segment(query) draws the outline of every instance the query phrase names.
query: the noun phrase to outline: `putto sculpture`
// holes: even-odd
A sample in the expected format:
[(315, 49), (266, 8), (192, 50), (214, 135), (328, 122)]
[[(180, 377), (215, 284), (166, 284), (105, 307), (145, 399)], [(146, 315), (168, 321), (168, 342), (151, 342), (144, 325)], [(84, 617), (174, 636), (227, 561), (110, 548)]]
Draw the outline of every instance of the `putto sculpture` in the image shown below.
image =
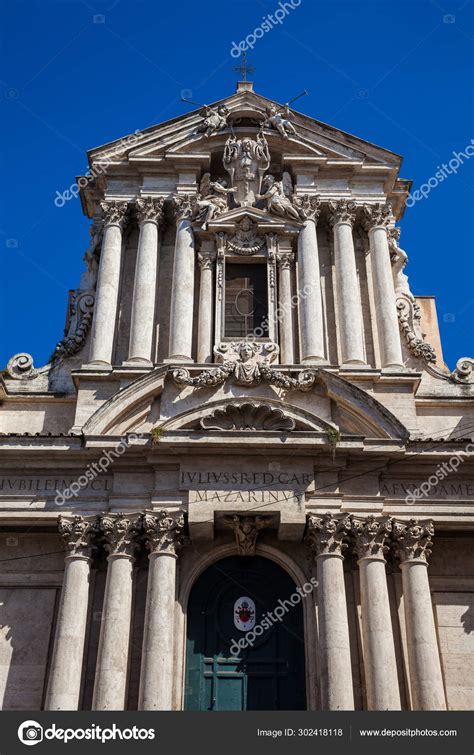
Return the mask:
[(262, 123), (262, 127), (266, 127), (276, 129), (282, 137), (287, 139), (291, 135), (296, 135), (296, 129), (289, 119), (290, 113), (288, 104), (279, 109), (276, 105), (273, 104), (266, 107), (265, 110), (267, 116), (265, 121)]
[(218, 131), (222, 130), (228, 126), (228, 115), (230, 114), (230, 110), (225, 105), (219, 105), (218, 108), (214, 107), (205, 106), (199, 114), (205, 119), (196, 129), (196, 133), (204, 133), (204, 137), (209, 137)]

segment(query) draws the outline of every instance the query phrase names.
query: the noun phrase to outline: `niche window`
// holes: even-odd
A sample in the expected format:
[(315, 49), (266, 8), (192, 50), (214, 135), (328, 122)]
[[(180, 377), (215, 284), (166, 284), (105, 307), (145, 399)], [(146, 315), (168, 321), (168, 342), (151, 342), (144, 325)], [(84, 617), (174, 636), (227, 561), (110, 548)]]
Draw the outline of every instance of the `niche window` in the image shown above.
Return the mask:
[(268, 297), (267, 264), (231, 264), (227, 263), (225, 267), (225, 321), (224, 334), (226, 338), (238, 339), (250, 336), (257, 331), (256, 337), (268, 337)]

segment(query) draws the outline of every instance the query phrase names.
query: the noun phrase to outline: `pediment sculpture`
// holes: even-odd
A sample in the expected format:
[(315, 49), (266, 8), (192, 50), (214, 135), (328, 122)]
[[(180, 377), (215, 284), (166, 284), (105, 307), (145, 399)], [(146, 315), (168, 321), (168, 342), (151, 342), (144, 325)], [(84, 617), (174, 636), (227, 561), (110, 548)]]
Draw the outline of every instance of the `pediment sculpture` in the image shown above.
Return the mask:
[(215, 356), (220, 363), (203, 371), (195, 377), (191, 377), (189, 370), (185, 368), (181, 368), (173, 370), (172, 376), (175, 383), (180, 386), (213, 387), (223, 384), (230, 376), (235, 385), (253, 387), (265, 382), (283, 389), (290, 390), (308, 391), (314, 386), (317, 374), (315, 370), (301, 370), (295, 379), (271, 366), (279, 352), (279, 347), (271, 342), (259, 343), (248, 341), (235, 342), (224, 343), (214, 349)]
[(250, 138), (238, 139), (233, 135), (228, 138), (225, 146), (223, 160), (224, 167), (229, 174), (232, 186), (235, 186), (234, 201), (237, 206), (254, 206), (260, 193), (264, 174), (269, 168), (271, 159), (267, 142), (263, 134), (259, 133), (256, 140)]
[(247, 215), (237, 225), (235, 233), (227, 239), (227, 247), (233, 252), (239, 255), (249, 256), (255, 254), (260, 251), (265, 244), (265, 239), (258, 235), (258, 225), (251, 220)]
[(206, 106), (201, 110), (200, 114), (203, 118), (203, 122), (199, 124), (196, 130), (196, 133), (204, 133), (204, 137), (209, 137), (215, 133), (228, 127), (228, 117), (231, 111), (224, 105), (220, 105), (217, 107), (212, 107)]
[(289, 106), (285, 105), (282, 109), (273, 104), (265, 107), (266, 116), (266, 120), (263, 122), (262, 127), (272, 128), (278, 131), (283, 138), (289, 138), (290, 135), (296, 135), (296, 129), (289, 119), (290, 113)]
[(229, 209), (229, 196), (233, 194), (238, 190), (234, 187), (228, 188), (226, 179), (222, 178), (212, 181), (210, 173), (205, 173), (201, 179), (199, 193), (193, 205), (193, 216), (196, 221), (202, 223), (203, 230), (206, 230), (208, 223), (216, 217)]

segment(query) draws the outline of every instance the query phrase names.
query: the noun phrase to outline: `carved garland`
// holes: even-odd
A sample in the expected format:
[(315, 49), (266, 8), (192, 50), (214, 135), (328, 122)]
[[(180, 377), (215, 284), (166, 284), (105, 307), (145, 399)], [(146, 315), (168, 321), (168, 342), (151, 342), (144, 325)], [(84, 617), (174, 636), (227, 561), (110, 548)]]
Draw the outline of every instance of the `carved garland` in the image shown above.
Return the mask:
[(419, 320), (420, 315), (419, 308), (416, 307), (416, 303), (411, 301), (406, 295), (401, 295), (396, 299), (396, 304), (400, 330), (404, 338), (409, 349), (415, 357), (419, 357), (428, 363), (435, 363), (437, 359), (434, 347), (416, 334), (414, 320)]

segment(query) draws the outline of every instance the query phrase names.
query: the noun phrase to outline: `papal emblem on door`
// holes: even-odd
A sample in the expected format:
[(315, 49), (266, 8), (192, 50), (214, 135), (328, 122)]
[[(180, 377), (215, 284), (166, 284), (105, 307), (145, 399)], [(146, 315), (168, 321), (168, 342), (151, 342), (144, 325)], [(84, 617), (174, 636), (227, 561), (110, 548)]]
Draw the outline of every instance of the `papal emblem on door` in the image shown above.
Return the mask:
[(251, 630), (255, 625), (256, 618), (255, 609), (255, 602), (250, 598), (245, 596), (236, 600), (234, 604), (234, 624), (236, 628), (243, 632)]

